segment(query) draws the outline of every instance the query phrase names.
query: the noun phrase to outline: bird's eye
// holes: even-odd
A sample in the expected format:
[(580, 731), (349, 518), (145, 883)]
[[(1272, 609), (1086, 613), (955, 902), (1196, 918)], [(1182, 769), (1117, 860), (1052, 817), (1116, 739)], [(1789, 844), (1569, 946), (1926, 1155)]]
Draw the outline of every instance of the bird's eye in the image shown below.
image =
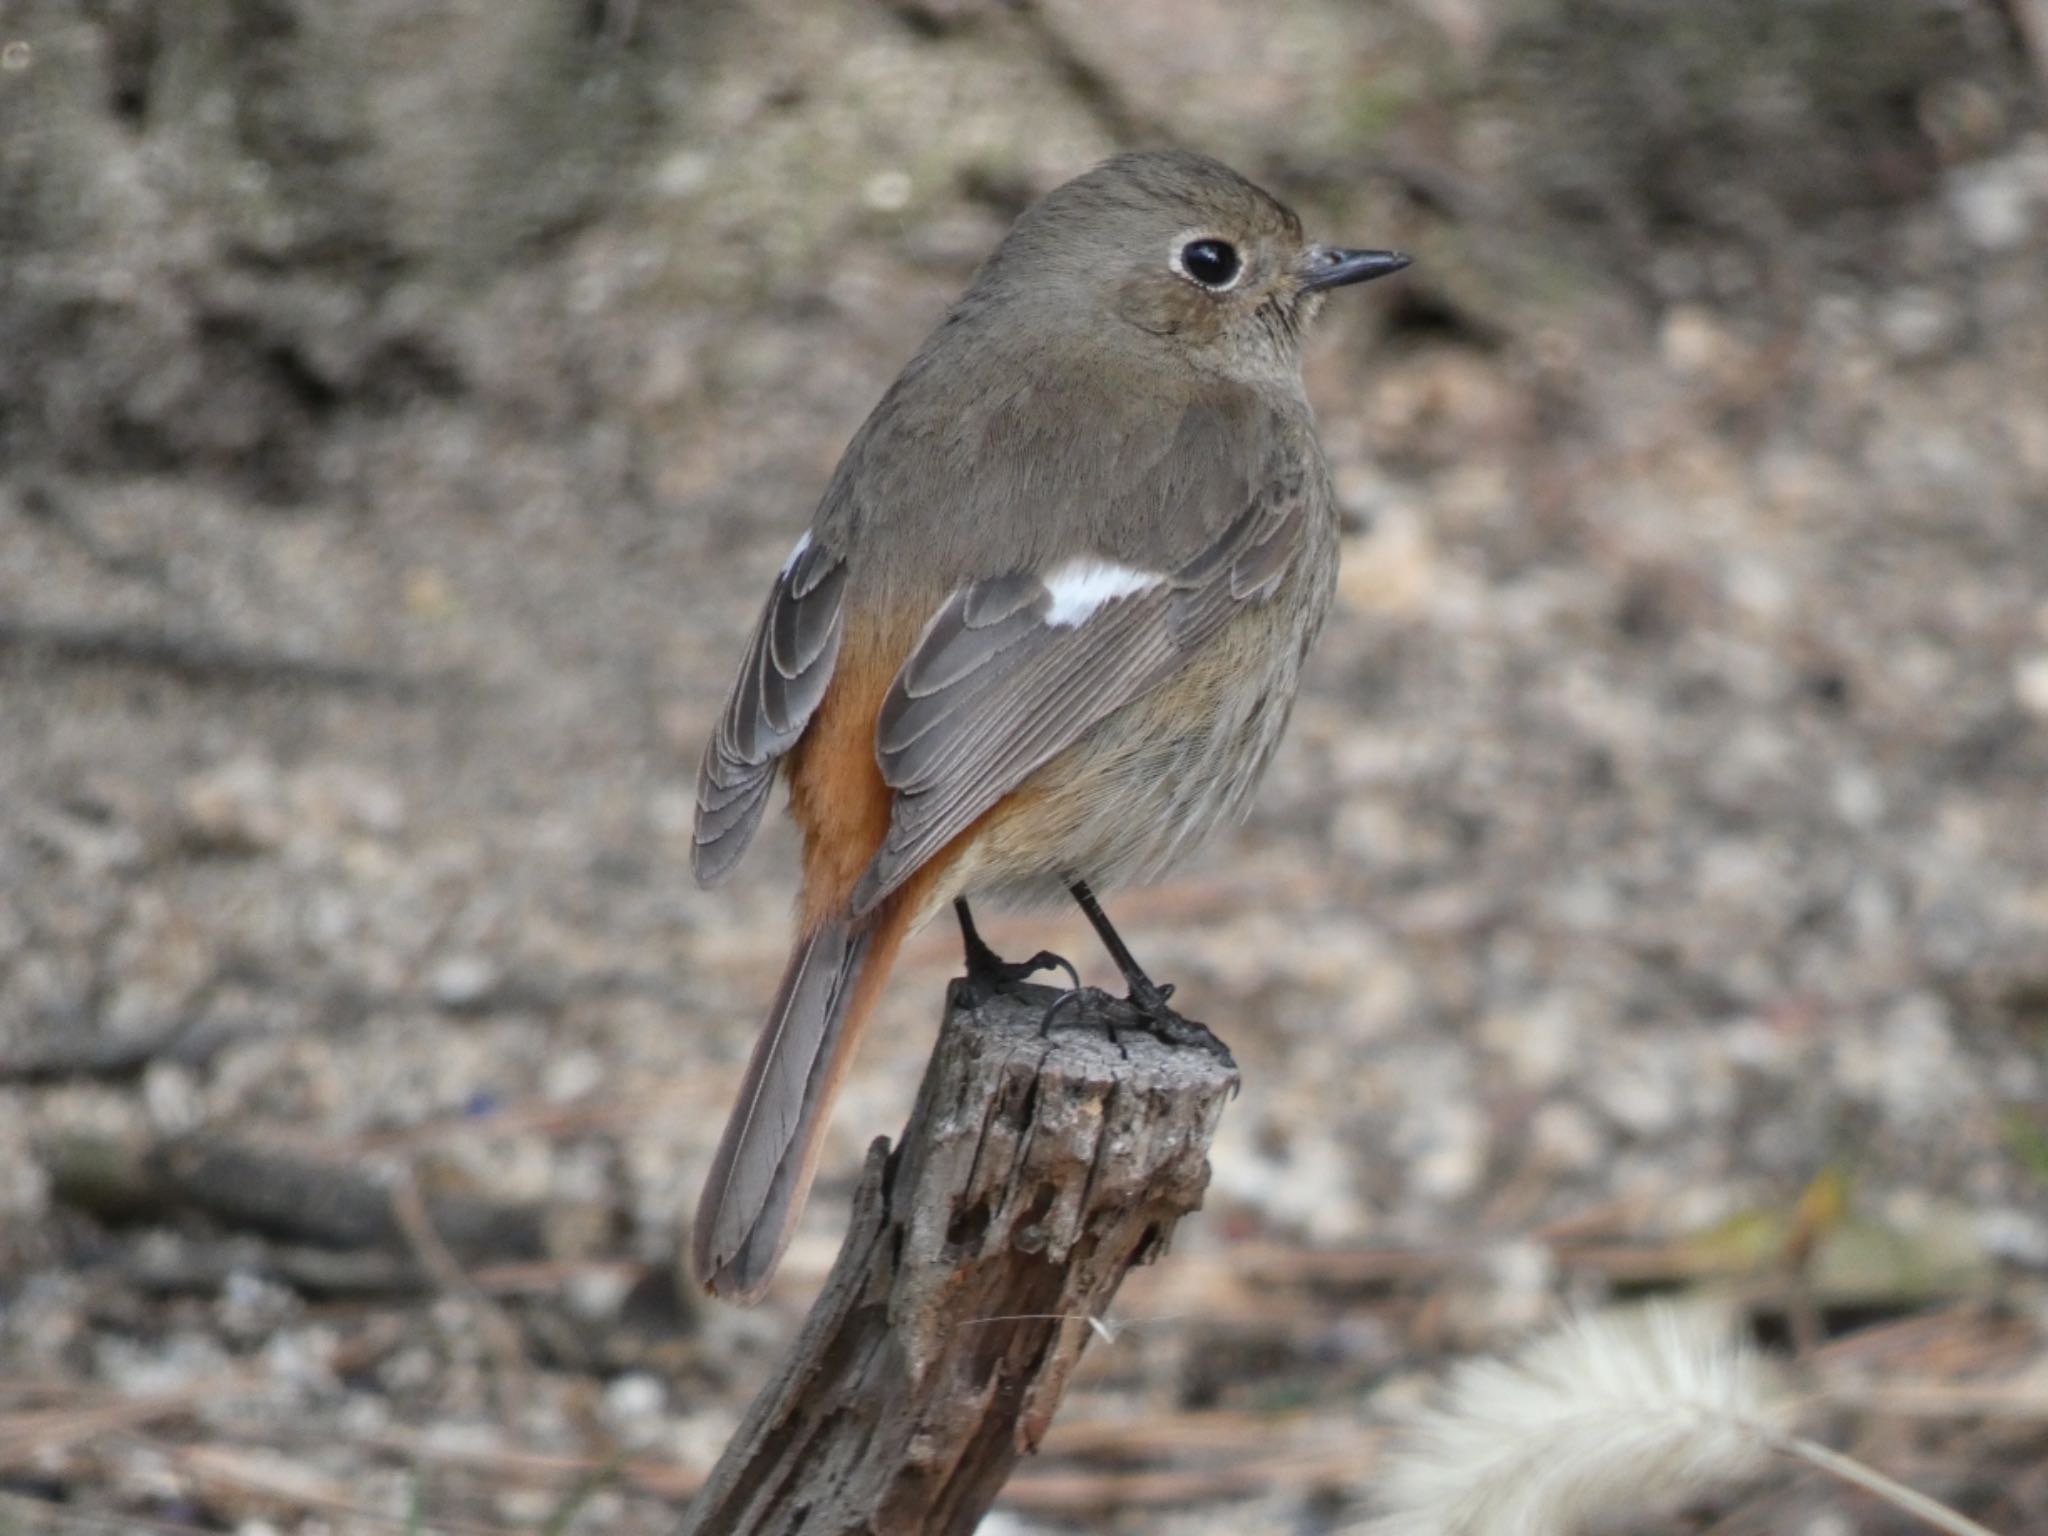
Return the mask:
[(1197, 239), (1186, 244), (1179, 251), (1179, 264), (1186, 276), (1204, 287), (1219, 290), (1229, 287), (1241, 270), (1241, 259), (1236, 249), (1228, 243), (1217, 239)]

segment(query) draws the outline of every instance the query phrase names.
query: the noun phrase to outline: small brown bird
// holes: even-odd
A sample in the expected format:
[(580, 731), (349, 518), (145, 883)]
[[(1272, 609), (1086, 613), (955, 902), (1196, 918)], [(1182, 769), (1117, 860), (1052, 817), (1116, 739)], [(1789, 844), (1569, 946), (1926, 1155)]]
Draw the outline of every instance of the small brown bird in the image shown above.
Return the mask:
[(1188, 152), (1121, 155), (1058, 188), (1025, 212), (859, 430), (776, 581), (700, 773), (693, 866), (706, 886), (730, 874), (758, 823), (779, 770), (804, 842), (798, 936), (699, 1204), (692, 1255), (700, 1281), (716, 1295), (755, 1300), (773, 1275), (813, 1176), (828, 1108), (904, 936), (952, 901), (962, 926), (971, 982), (999, 989), (1063, 961), (1046, 953), (1014, 966), (998, 959), (977, 936), (966, 898), (1078, 900), (1127, 980), (1137, 1010), (1162, 1022), (1174, 1016), (1096, 905), (1093, 888), (1155, 877), (1246, 805), (1289, 715), (1304, 657), (1325, 619), (1338, 560), (1335, 504), (1300, 375), (1301, 334), (1328, 290), (1399, 271), (1407, 256), (1306, 243), (1294, 212), (1221, 164)]

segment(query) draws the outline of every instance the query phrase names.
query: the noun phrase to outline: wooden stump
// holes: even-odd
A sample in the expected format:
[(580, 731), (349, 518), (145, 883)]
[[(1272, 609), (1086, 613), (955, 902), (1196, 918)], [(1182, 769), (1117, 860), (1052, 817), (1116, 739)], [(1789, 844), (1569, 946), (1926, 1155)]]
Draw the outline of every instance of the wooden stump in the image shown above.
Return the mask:
[(1053, 1035), (1039, 1032), (1052, 990), (1034, 987), (971, 1009), (955, 993), (901, 1144), (892, 1154), (885, 1138), (872, 1147), (840, 1256), (796, 1343), (743, 1422), (685, 1520), (684, 1536), (942, 1536), (973, 1531), (1021, 1452), (1038, 1447), (1075, 1365), (1128, 1270), (1162, 1254), (1179, 1217), (1199, 1207), (1208, 1179), (1207, 1150), (1237, 1074), (1216, 1055), (1123, 1032), (1121, 1050), (1104, 1035), (1105, 1023), (1130, 1029), (1127, 1005), (1093, 991), (1062, 1009)]

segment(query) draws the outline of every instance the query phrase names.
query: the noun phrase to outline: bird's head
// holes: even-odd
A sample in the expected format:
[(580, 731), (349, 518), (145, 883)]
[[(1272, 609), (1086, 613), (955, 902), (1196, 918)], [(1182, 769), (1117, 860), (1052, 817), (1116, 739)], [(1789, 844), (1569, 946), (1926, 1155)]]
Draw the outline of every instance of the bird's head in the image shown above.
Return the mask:
[(1183, 150), (1122, 154), (1054, 190), (1026, 211), (977, 279), (975, 288), (1007, 305), (1033, 306), (1046, 329), (1113, 327), (1147, 350), (1165, 349), (1213, 371), (1250, 378), (1298, 370), (1300, 336), (1330, 290), (1400, 271), (1411, 259), (1399, 252), (1341, 247), (1305, 240), (1299, 217), (1278, 199), (1215, 160)]

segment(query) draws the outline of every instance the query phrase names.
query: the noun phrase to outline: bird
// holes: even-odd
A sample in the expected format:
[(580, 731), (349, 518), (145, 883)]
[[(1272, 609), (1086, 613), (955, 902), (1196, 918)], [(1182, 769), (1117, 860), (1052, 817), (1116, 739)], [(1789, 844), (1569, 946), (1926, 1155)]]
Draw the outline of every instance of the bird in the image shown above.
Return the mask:
[(712, 1163), (692, 1232), (692, 1269), (707, 1292), (745, 1304), (760, 1298), (777, 1268), (816, 1170), (829, 1107), (904, 937), (952, 904), (974, 986), (999, 991), (1066, 961), (1049, 953), (1003, 962), (977, 933), (969, 900), (1033, 904), (1076, 899), (1126, 980), (1135, 1014), (1161, 1023), (1178, 1018), (1103, 913), (1097, 891), (1156, 878), (1245, 808), (1281, 734), (1335, 586), (1339, 514), (1301, 374), (1302, 335), (1330, 291), (1400, 271), (1408, 255), (1311, 242), (1289, 206), (1218, 161), (1184, 149), (1125, 152), (1056, 187), (1024, 211), (858, 429), (774, 581), (699, 770), (691, 862), (702, 886), (731, 875), (781, 777), (802, 842), (794, 944)]

